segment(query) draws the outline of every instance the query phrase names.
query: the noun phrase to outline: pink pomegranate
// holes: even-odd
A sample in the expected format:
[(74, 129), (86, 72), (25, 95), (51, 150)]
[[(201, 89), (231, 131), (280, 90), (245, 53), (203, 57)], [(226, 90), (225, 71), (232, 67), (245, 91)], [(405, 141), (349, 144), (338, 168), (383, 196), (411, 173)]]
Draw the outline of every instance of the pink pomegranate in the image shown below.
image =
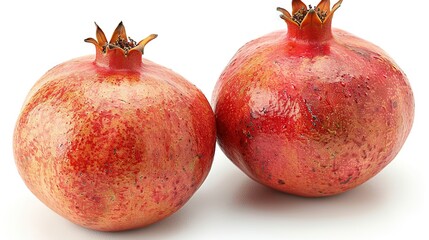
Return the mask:
[(197, 190), (208, 174), (213, 159), (215, 147), (215, 121), (213, 112), (206, 98), (196, 87), (169, 69), (142, 58), (143, 47), (157, 35), (152, 35), (138, 43), (128, 38), (121, 22), (108, 42), (101, 29), (97, 26), (97, 40), (91, 38), (84, 40), (95, 45), (96, 55), (77, 58), (61, 64), (48, 71), (34, 86), (26, 99), (16, 125), (14, 136), (14, 154), (19, 172), (29, 189), (44, 203), (54, 211), (75, 223), (88, 228), (105, 231), (115, 231), (141, 227), (163, 219), (180, 209)]
[(380, 48), (347, 32), (337, 29), (330, 29), (333, 15), (343, 1), (337, 2), (330, 10), (330, 1), (322, 0), (316, 7), (306, 6), (301, 0), (292, 0), (292, 15), (286, 9), (278, 8), (287, 25), (287, 30), (274, 32), (247, 43), (234, 56), (218, 80), (213, 96), (217, 129), (218, 143), (228, 158), (250, 177), (260, 183), (275, 189), (297, 195), (312, 197), (334, 195), (356, 187), (374, 176), (393, 160), (403, 145), (412, 127), (414, 112), (413, 94), (406, 76), (394, 61)]

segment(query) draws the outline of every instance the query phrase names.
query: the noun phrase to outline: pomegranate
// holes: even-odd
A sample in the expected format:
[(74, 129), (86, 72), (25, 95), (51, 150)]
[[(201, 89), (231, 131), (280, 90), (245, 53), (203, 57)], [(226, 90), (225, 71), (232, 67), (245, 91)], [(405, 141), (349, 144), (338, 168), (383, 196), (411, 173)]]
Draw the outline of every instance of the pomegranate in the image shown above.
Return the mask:
[(96, 34), (97, 40), (89, 38), (84, 41), (95, 44), (96, 56), (86, 56), (65, 62), (48, 71), (34, 86), (27, 97), (17, 122), (14, 134), (14, 154), (19, 172), (29, 189), (45, 204), (54, 211), (73, 222), (87, 228), (104, 231), (116, 231), (142, 227), (167, 217), (182, 207), (201, 185), (210, 170), (215, 150), (215, 118), (209, 103), (203, 94), (193, 85), (171, 70), (142, 58), (143, 48), (157, 35), (151, 35), (138, 43), (127, 37), (125, 29), (121, 21), (108, 43), (102, 30), (97, 26)]
[(407, 77), (394, 61), (380, 48), (347, 32), (337, 29), (330, 29), (333, 15), (343, 1), (339, 1), (330, 9), (330, 0), (322, 0), (316, 7), (306, 6), (301, 0), (292, 0), (292, 14), (282, 8), (278, 8), (287, 25), (287, 31), (276, 31), (245, 44), (235, 55), (220, 77), (214, 89), (212, 102), (215, 110), (218, 143), (228, 158), (252, 179), (271, 188), (292, 194), (309, 197), (318, 197), (338, 194), (358, 186), (377, 174), (398, 154), (411, 129), (414, 115), (414, 97)]

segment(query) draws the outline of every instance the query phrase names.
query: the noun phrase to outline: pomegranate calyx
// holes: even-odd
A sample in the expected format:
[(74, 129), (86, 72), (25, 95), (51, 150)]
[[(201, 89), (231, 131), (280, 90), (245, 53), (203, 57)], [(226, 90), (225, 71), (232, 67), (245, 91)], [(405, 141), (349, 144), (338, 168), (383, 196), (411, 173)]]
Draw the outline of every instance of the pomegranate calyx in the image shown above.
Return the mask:
[(157, 37), (157, 34), (152, 34), (142, 40), (138, 43), (131, 38), (127, 36), (125, 28), (122, 21), (121, 21), (116, 28), (112, 36), (110, 41), (108, 42), (106, 37), (104, 33), (100, 27), (95, 23), (96, 27), (96, 36), (97, 40), (93, 38), (88, 38), (83, 41), (94, 44), (95, 46), (105, 54), (110, 50), (115, 49), (121, 49), (124, 55), (126, 56), (132, 51), (138, 51), (144, 54), (144, 48), (146, 44)]
[(334, 12), (341, 6), (342, 0), (339, 1), (333, 5), (332, 9), (330, 9), (330, 0), (321, 0), (319, 4), (314, 7), (310, 5), (308, 7), (300, 0), (292, 0), (292, 15), (285, 8), (278, 7), (277, 10), (281, 12), (280, 17), (287, 22), (295, 24), (301, 28), (308, 24), (316, 23), (321, 25), (329, 20), (331, 20)]

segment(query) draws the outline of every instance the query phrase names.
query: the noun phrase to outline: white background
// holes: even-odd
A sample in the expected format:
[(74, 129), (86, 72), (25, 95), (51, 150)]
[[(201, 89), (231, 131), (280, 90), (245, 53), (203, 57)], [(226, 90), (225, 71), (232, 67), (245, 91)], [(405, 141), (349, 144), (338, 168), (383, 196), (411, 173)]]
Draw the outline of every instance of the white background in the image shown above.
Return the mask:
[[(429, 209), (428, 205), (429, 183), (428, 135), (429, 71), (428, 30), (425, 2), (421, 0), (398, 1), (346, 0), (336, 14), (333, 25), (377, 44), (389, 53), (407, 74), (415, 94), (416, 112), (413, 130), (402, 150), (395, 160), (378, 175), (360, 187), (339, 196), (316, 199), (300, 198), (272, 191), (251, 181), (234, 166), (218, 149), (211, 172), (202, 187), (182, 209), (172, 216), (158, 223), (142, 229), (117, 233), (105, 233), (88, 230), (75, 225), (62, 218), (46, 207), (29, 192), (17, 172), (12, 153), (12, 137), (14, 125), (24, 99), (30, 88), (40, 76), (52, 67), (66, 60), (95, 52), (93, 45), (82, 42), (84, 38), (95, 37), (94, 20), (100, 25), (109, 38), (119, 21), (124, 21), (128, 34), (137, 41), (152, 33), (158, 33), (159, 37), (147, 45), (144, 57), (173, 69), (192, 82), (204, 92), (208, 99), (220, 73), (240, 46), (253, 39), (273, 31), (286, 28), (285, 23), (278, 17), (277, 6), (291, 9), (289, 0), (221, 1), (194, 0), (168, 1), (163, 0), (143, 1), (51, 1), (3, 1), (0, 6), (1, 33), (0, 38), (0, 214), (0, 239), (259, 239), (378, 239), (382, 238), (415, 239), (429, 239), (428, 223)], [(315, 5), (316, 1), (306, 2)]]

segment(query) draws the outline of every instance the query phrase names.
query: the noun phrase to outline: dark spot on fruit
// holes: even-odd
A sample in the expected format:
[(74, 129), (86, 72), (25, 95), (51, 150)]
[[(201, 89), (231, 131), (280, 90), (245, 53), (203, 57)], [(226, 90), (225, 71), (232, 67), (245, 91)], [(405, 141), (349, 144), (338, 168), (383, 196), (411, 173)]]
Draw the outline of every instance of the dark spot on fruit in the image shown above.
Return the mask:
[(253, 137), (249, 131), (243, 131), (243, 132), (246, 136), (248, 139), (253, 139)]
[(267, 107), (264, 107), (260, 110), (258, 111), (262, 114), (267, 114), (268, 112), (268, 111)]
[(251, 112), (250, 114), (251, 118), (256, 119), (258, 118), (258, 114), (255, 112)]
[(340, 184), (342, 184), (343, 185), (348, 183), (352, 178), (352, 176), (350, 176), (345, 180), (340, 182)]
[(246, 126), (248, 128), (253, 128), (254, 124), (252, 121), (251, 121), (247, 123)]
[(279, 185), (284, 185), (285, 183), (285, 181), (281, 179), (279, 179), (278, 182)]
[(362, 155), (361, 155), (363, 159), (367, 159), (368, 155), (366, 151), (367, 150), (362, 150)]
[(312, 119), (311, 122), (314, 127), (316, 127), (317, 124), (315, 123), (318, 122), (318, 118), (317, 118), (316, 114), (314, 114), (311, 104), (305, 99), (304, 98), (304, 102), (306, 106), (308, 111), (310, 114)]
[[(321, 91), (319, 87), (317, 86), (313, 86), (313, 91), (318, 92), (320, 92)], [(320, 77), (319, 76), (319, 78), (320, 78)]]

